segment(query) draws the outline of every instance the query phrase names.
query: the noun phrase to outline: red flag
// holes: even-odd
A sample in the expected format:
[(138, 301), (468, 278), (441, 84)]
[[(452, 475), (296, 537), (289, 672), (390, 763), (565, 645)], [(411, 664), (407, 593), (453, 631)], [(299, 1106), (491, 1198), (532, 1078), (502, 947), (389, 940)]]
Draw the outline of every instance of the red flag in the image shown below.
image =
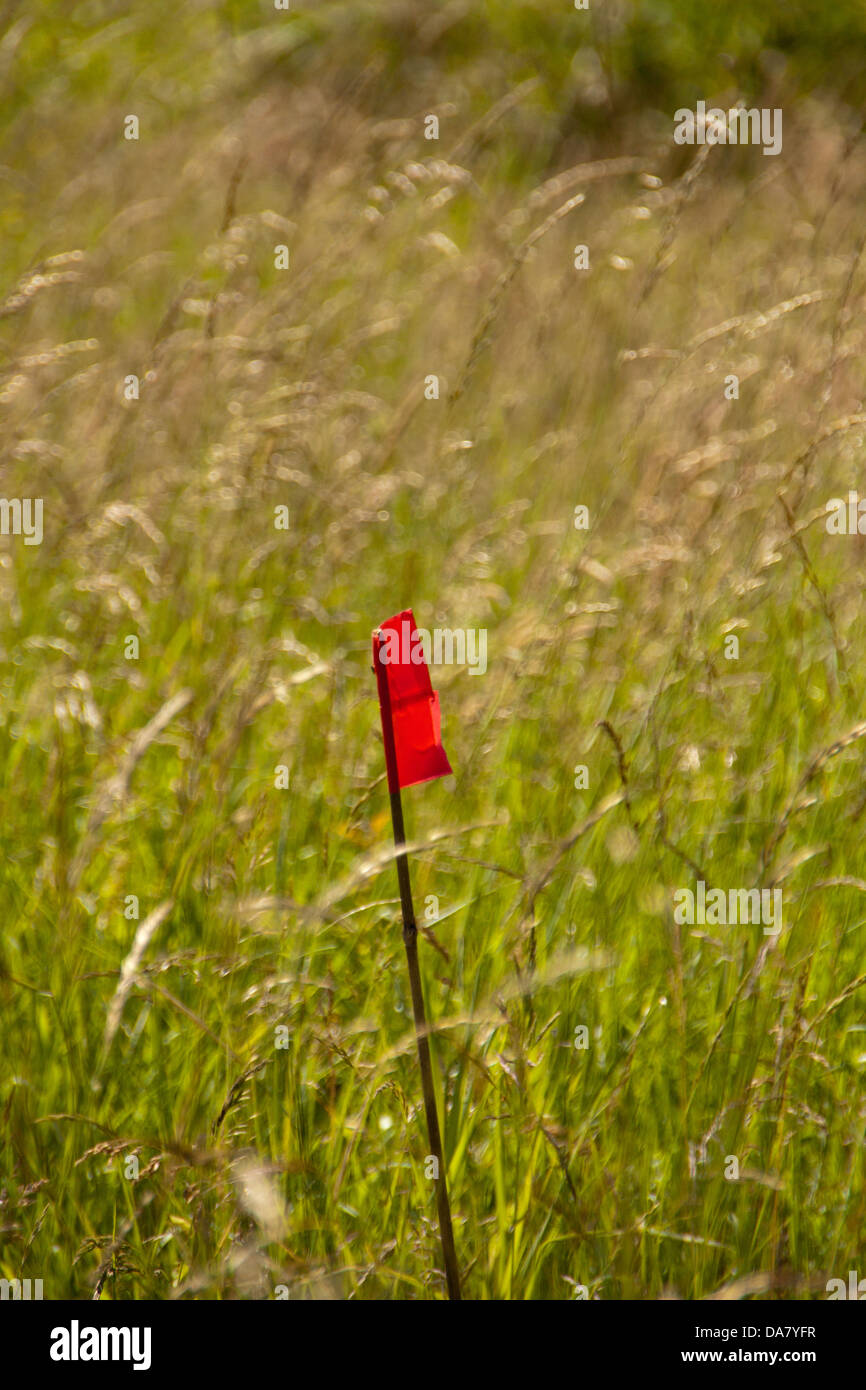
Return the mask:
[(441, 742), (441, 719), (438, 695), (433, 691), (420, 634), (416, 628), (412, 611), (406, 610), (383, 622), (373, 634), (373, 657), (377, 680), (389, 789), (393, 793), (402, 788), (451, 774), (452, 770)]

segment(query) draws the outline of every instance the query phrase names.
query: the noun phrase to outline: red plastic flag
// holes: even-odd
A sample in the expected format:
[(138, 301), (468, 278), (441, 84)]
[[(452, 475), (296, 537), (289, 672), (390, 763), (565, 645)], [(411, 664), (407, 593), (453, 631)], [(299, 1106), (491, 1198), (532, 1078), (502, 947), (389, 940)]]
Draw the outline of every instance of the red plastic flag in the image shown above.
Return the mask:
[(402, 788), (451, 774), (452, 770), (441, 742), (441, 719), (438, 695), (433, 691), (423, 649), (421, 635), (416, 628), (412, 611), (406, 610), (383, 622), (373, 634), (373, 658), (377, 679), (389, 789), (392, 794)]

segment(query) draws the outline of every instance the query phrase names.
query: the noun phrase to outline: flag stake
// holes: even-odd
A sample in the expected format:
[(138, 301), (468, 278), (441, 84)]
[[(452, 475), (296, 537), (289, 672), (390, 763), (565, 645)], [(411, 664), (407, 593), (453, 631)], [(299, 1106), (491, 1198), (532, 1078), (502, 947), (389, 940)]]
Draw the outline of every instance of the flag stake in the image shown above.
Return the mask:
[[(449, 1300), (460, 1301), (461, 1294), (446, 1178), (446, 1174), (434, 1088), (428, 1029), (417, 946), (417, 929), (412, 898), (407, 854), (403, 851), (396, 859), (403, 923), (403, 937), (410, 983), (423, 1097), (430, 1150), (437, 1163), (436, 1193), (440, 1234)], [(398, 851), (406, 843), (388, 684), (381, 653), (382, 633), (376, 629), (373, 646), (380, 706), (383, 712), (383, 737), (388, 778), (394, 843)]]

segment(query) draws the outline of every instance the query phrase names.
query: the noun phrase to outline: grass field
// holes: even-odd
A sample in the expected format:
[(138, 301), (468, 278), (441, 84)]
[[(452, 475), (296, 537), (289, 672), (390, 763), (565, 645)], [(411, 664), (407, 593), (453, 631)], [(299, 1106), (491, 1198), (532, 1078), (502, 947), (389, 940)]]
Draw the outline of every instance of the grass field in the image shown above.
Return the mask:
[[(864, 145), (849, 106), (776, 77), (764, 104), (784, 109), (784, 151), (673, 146), (672, 111), (623, 102), (603, 121), (605, 68), (571, 12), (562, 22), (580, 57), (568, 122), (533, 41), (542, 8), (519, 5), (525, 31), (473, 46), (443, 7), (389, 6), (392, 28), (372, 41), (350, 8), (153, 4), (143, 13), (91, 4), (65, 23), (47, 5), (7, 6), (0, 50), (0, 392), (2, 497), (44, 499), (42, 544), (0, 536), (0, 877), (0, 1278), (43, 1278), (46, 1298), (442, 1298), (444, 1287), (397, 897), (369, 630), (405, 606), (422, 627), (487, 630), (487, 673), (434, 666), (453, 777), (405, 792), (421, 950), (464, 1296), (475, 1299), (824, 1298), (827, 1280), (864, 1265), (866, 731), (862, 537), (827, 532), (827, 502), (858, 488), (864, 448)], [(783, 927), (678, 923), (675, 893), (707, 888), (782, 890)]]

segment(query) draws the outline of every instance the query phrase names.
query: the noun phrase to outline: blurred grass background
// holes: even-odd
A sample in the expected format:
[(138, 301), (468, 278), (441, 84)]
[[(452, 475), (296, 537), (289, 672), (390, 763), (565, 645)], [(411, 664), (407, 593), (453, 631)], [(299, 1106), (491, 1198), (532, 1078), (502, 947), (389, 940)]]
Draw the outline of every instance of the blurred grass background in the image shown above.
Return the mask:
[[(469, 1298), (702, 1298), (720, 1290), (812, 1298), (863, 1259), (863, 1090), (863, 539), (826, 534), (825, 503), (857, 485), (863, 448), (863, 8), (855, 5), (566, 4), (207, 4), (26, 3), (0, 11), (0, 474), (3, 496), (44, 498), (44, 544), (0, 537), (0, 710), (3, 925), (0, 947), (0, 1276), (44, 1278), (46, 1297), (442, 1297), (443, 1287), (405, 971), (368, 632), (407, 604), (420, 626), (488, 629), (488, 674), (436, 668), (454, 780), (406, 793), (418, 917), (439, 901), (422, 943), (457, 1243)], [(738, 99), (784, 109), (784, 153), (672, 145), (674, 109)], [(785, 929), (678, 927), (672, 894), (701, 878), (720, 888), (782, 887)]]

